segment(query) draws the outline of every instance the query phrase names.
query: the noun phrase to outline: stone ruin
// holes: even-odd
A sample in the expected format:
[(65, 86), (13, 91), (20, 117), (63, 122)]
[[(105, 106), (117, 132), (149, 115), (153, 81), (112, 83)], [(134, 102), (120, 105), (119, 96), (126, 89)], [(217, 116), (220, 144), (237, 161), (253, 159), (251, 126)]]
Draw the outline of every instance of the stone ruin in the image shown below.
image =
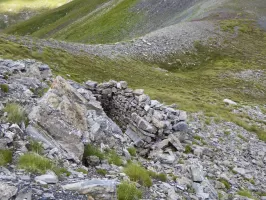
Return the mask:
[(97, 82), (89, 81), (85, 82), (85, 87), (92, 92), (98, 101), (101, 102), (103, 108), (107, 115), (121, 127), (129, 138), (133, 141), (136, 146), (144, 150), (143, 154), (147, 154), (149, 149), (156, 143), (157, 146), (167, 146), (169, 142), (178, 150), (183, 150), (182, 146), (179, 141), (181, 135), (189, 129), (186, 122), (187, 116), (185, 111), (178, 110), (174, 109), (176, 105), (166, 106), (156, 100), (151, 100), (149, 96), (145, 94), (143, 89), (138, 89), (134, 90), (127, 87), (127, 82), (123, 81), (118, 82), (111, 80), (111, 81), (98, 84)]

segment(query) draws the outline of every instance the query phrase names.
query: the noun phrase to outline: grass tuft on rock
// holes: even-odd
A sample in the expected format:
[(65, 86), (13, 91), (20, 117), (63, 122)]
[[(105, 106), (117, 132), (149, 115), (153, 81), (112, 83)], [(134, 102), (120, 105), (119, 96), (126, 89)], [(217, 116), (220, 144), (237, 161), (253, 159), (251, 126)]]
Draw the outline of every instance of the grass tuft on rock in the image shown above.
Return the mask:
[(185, 148), (184, 154), (185, 153), (187, 154), (192, 153), (192, 149), (190, 145), (186, 145)]
[(137, 182), (144, 186), (148, 187), (152, 186), (152, 181), (149, 174), (148, 170), (147, 170), (141, 166), (135, 163), (130, 163), (124, 168), (124, 172), (129, 176), (130, 180), (133, 181)]
[(224, 184), (225, 187), (228, 191), (231, 187), (231, 184), (225, 179), (224, 178), (220, 178), (219, 181)]
[(0, 149), (0, 166), (3, 166), (11, 162), (12, 160), (12, 152), (9, 150)]
[(110, 150), (108, 154), (108, 160), (109, 164), (113, 164), (119, 166), (120, 166), (124, 163), (123, 162), (119, 155), (117, 155), (117, 154), (114, 150)]
[(26, 115), (23, 108), (19, 105), (15, 103), (10, 103), (5, 106), (4, 111), (7, 112), (8, 116), (8, 122), (15, 123), (19, 124), (20, 123), (26, 120)]
[(163, 182), (166, 182), (167, 180), (167, 175), (164, 173), (157, 173), (153, 171), (149, 170), (148, 171), (148, 172), (150, 176), (151, 177), (155, 179), (159, 180)]
[(6, 84), (1, 84), (0, 87), (3, 92), (7, 93), (9, 90), (9, 86)]
[(243, 189), (241, 191), (240, 189), (237, 193), (238, 195), (250, 198), (250, 199), (254, 199), (253, 195), (252, 194), (249, 190)]
[(30, 146), (29, 147), (30, 151), (34, 152), (41, 155), (42, 154), (43, 154), (44, 149), (41, 143), (37, 142), (38, 141), (31, 140), (30, 142)]
[(118, 187), (117, 193), (118, 197), (118, 200), (137, 200), (142, 198), (142, 191), (139, 190), (134, 183), (126, 182), (122, 182)]
[(100, 149), (95, 146), (91, 144), (87, 144), (84, 149), (83, 159), (86, 159), (86, 157), (91, 156), (96, 156), (100, 159), (102, 159), (100, 160), (104, 159), (104, 153), (100, 151)]
[(75, 171), (80, 172), (84, 174), (88, 174), (88, 171), (82, 168), (79, 168)]
[(53, 170), (54, 166), (51, 160), (48, 159), (36, 153), (27, 153), (21, 156), (20, 157), (18, 163), (18, 167), (27, 171), (34, 173), (39, 173), (43, 174), (44, 173), (48, 170)]
[(105, 169), (97, 169), (97, 173), (104, 176), (108, 173), (107, 172)]
[(136, 156), (136, 149), (134, 147), (130, 147), (127, 149), (131, 156)]

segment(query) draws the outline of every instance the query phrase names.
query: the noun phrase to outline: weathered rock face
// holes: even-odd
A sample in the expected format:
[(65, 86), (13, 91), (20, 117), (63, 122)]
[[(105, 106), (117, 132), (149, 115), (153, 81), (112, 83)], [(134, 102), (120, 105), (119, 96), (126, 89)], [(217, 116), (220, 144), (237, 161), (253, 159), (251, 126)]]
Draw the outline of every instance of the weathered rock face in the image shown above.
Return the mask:
[(35, 122), (33, 126), (38, 127), (43, 129), (55, 140), (59, 143), (60, 147), (75, 159), (81, 159), (83, 152), (83, 148), (82, 138), (88, 136), (88, 131), (86, 115), (87, 110), (86, 107), (86, 101), (72, 86), (67, 83), (67, 81), (60, 77), (56, 77), (55, 81), (53, 83), (51, 88), (43, 97), (38, 103), (38, 105), (32, 109), (32, 111), (29, 115), (29, 119)]
[(99, 84), (88, 80), (84, 86), (93, 93), (101, 103), (106, 113), (115, 121), (119, 122), (119, 125), (125, 130), (127, 135), (134, 141), (135, 145), (139, 147), (146, 147), (155, 142), (166, 138), (172, 134), (178, 136), (183, 135), (179, 133), (183, 133), (186, 132), (188, 128), (185, 122), (187, 117), (185, 111), (176, 110), (171, 106), (166, 106), (155, 100), (151, 100), (149, 96), (145, 95), (142, 89), (133, 90), (127, 87), (127, 83), (124, 81), (119, 82), (111, 81)]

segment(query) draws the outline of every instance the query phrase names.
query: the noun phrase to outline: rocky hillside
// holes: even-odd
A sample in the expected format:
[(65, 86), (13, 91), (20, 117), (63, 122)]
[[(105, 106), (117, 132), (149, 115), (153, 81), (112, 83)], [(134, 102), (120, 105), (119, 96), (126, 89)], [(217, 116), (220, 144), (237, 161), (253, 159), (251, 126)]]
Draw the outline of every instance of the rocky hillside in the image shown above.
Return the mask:
[[(236, 124), (224, 121), (218, 123), (212, 120), (204, 125), (204, 116), (200, 113), (190, 114), (188, 123), (186, 112), (175, 109), (175, 105), (166, 106), (144, 94), (142, 89), (133, 90), (127, 87), (127, 83), (123, 81), (111, 81), (99, 84), (92, 81), (80, 84), (70, 80), (66, 80), (59, 76), (53, 78), (49, 66), (33, 60), (16, 61), (8, 60), (0, 60), (1, 84), (1, 118), (0, 153), (1, 157), (0, 192), (1, 199), (114, 199), (124, 200), (137, 199), (251, 199), (265, 199), (265, 184), (266, 144), (258, 139), (256, 135), (247, 131)], [(263, 121), (266, 116), (259, 108), (244, 107), (234, 112), (249, 112), (251, 117), (255, 117)]]

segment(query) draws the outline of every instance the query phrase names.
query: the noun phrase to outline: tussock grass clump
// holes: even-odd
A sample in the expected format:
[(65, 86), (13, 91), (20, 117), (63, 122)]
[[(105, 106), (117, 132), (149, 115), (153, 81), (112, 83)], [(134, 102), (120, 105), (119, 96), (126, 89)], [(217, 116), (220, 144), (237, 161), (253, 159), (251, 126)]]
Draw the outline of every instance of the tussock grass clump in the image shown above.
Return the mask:
[(151, 177), (155, 179), (159, 180), (163, 182), (166, 182), (167, 180), (167, 175), (165, 173), (161, 173), (157, 174), (156, 172), (152, 171), (149, 170), (148, 172), (150, 176)]
[(87, 174), (88, 172), (88, 171), (82, 168), (79, 168), (75, 171), (80, 172), (84, 174)]
[(225, 179), (224, 178), (220, 178), (219, 181), (224, 184), (225, 187), (228, 191), (231, 187), (231, 184)]
[(243, 189), (241, 191), (240, 189), (237, 193), (238, 195), (250, 198), (250, 199), (254, 199), (253, 195), (252, 194), (249, 190)]
[(30, 143), (30, 147), (29, 145), (30, 151), (31, 151), (41, 155), (42, 154), (43, 154), (44, 149), (41, 143), (40, 143), (36, 141), (31, 140)]
[(123, 162), (120, 157), (118, 154), (117, 156), (117, 154), (114, 150), (110, 150), (108, 153), (108, 158), (109, 156), (108, 160), (109, 164), (114, 164), (118, 166), (120, 166), (124, 163)]
[(71, 174), (66, 168), (62, 168), (55, 166), (51, 169), (55, 172), (55, 174), (58, 176), (62, 176), (64, 173), (66, 176), (70, 176)]
[(25, 169), (26, 170), (30, 172), (43, 174), (44, 173), (48, 170), (53, 170), (54, 166), (51, 160), (48, 159), (38, 154), (34, 153), (26, 153), (19, 158), (18, 164), (19, 168)]
[(192, 153), (192, 149), (190, 145), (186, 145), (185, 148), (184, 154), (185, 153), (187, 154)]
[(0, 149), (0, 166), (6, 165), (7, 164), (11, 162), (12, 160), (12, 152), (10, 150), (6, 150)]
[(134, 183), (126, 182), (122, 182), (118, 187), (117, 193), (118, 197), (118, 200), (137, 200), (142, 198), (142, 192), (138, 189), (136, 187)]
[(130, 163), (124, 168), (124, 172), (129, 176), (130, 180), (140, 183), (141, 185), (149, 187), (152, 186), (152, 181), (149, 174), (148, 170), (147, 170), (141, 166), (135, 163)]
[(127, 149), (131, 156), (136, 156), (136, 149), (134, 147), (130, 147)]
[(89, 144), (87, 144), (84, 149), (83, 159), (86, 159), (86, 157), (91, 156), (96, 156), (100, 159), (102, 159), (100, 160), (104, 159), (104, 153), (100, 151), (100, 149), (93, 145)]
[(97, 173), (104, 176), (108, 173), (107, 172), (105, 169), (97, 169)]
[(9, 86), (6, 84), (1, 84), (0, 87), (3, 92), (7, 93), (9, 90)]
[(8, 121), (13, 123), (17, 123), (17, 124), (22, 122), (26, 120), (26, 115), (23, 108), (19, 105), (15, 103), (9, 103), (9, 105), (8, 103), (4, 109), (4, 111), (8, 113)]

